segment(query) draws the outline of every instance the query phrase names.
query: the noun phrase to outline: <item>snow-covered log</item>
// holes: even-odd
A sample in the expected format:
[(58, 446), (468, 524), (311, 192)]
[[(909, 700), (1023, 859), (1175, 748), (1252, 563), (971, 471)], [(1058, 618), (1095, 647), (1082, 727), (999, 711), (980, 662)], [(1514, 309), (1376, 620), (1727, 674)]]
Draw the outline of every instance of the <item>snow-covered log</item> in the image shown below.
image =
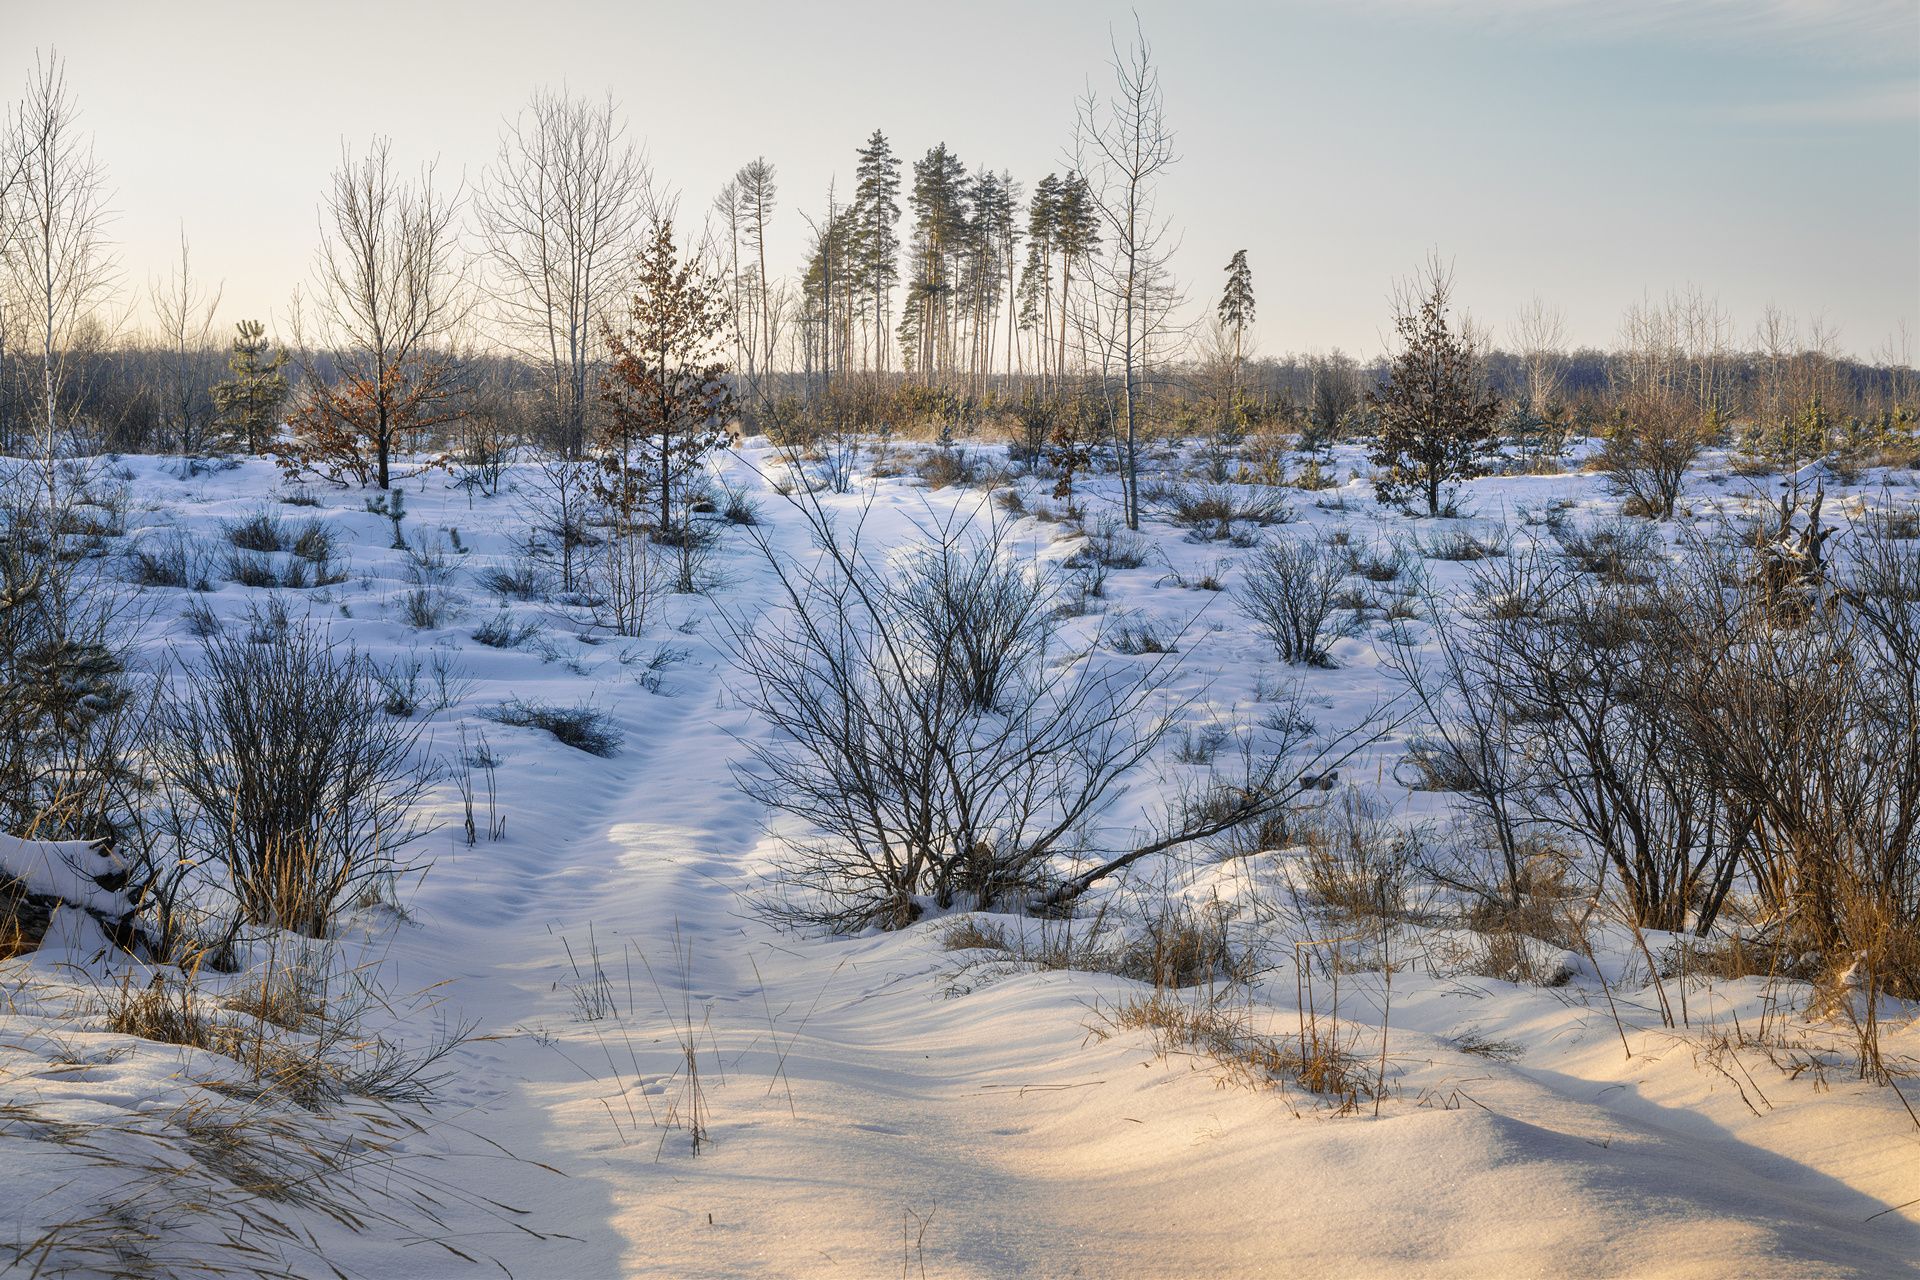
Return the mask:
[(133, 906), (125, 891), (130, 871), (124, 858), (104, 845), (89, 841), (53, 841), (24, 839), (0, 833), (0, 945), (14, 951), (32, 949), (44, 935), (55, 912), (63, 906), (82, 911), (99, 923), (108, 937), (121, 938), (129, 935)]

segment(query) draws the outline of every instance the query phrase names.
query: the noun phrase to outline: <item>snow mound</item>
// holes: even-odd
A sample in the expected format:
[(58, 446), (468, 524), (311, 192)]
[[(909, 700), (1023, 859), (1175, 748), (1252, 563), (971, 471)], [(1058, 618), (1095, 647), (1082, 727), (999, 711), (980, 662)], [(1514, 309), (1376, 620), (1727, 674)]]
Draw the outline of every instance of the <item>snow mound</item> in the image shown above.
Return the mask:
[(129, 870), (124, 857), (91, 841), (52, 841), (24, 839), (0, 833), (0, 878), (14, 880), (30, 896), (49, 898), (102, 916), (121, 917), (132, 909), (119, 887)]

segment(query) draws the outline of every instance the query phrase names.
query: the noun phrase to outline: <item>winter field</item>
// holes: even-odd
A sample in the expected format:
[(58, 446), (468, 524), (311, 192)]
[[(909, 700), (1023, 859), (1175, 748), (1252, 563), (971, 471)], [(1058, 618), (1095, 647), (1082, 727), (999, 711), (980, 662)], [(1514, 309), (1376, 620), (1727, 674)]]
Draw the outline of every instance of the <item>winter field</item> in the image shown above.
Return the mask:
[[(1773, 542), (1790, 540), (1817, 485), (1837, 564), (1914, 512), (1911, 471), (1742, 476), (1711, 451), (1690, 471), (1673, 522), (1625, 521), (1605, 477), (1579, 469), (1467, 481), (1456, 519), (1412, 519), (1375, 501), (1361, 449), (1327, 454), (1323, 489), (1206, 482), (1194, 454), (1159, 446), (1137, 535), (1121, 526), (1114, 475), (1083, 475), (1069, 505), (997, 444), (866, 444), (850, 456), (798, 463), (756, 437), (709, 458), (702, 546), (644, 550), (617, 620), (590, 573), (568, 591), (553, 532), (557, 469), (525, 456), (487, 494), (430, 471), (372, 510), (374, 490), (288, 483), (269, 463), (109, 457), (71, 469), (90, 516), (85, 581), (122, 602), (140, 688), (213, 689), (211, 643), (244, 655), (322, 641), (369, 664), (416, 791), (388, 819), (430, 828), (352, 884), (324, 938), (244, 926), (185, 966), (135, 959), (100, 932), (116, 905), (79, 848), (0, 844), (13, 876), (62, 899), (39, 946), (0, 962), (0, 1270), (19, 1275), (684, 1276), (1892, 1276), (1920, 1271), (1920, 1033), (1914, 1007), (1834, 970), (1738, 961), (1769, 923), (1739, 871), (1708, 935), (1631, 926), (1619, 881), (1572, 831), (1529, 828), (1524, 902), (1497, 904), (1471, 886), (1489, 854), (1485, 812), (1433, 724), (1456, 713), (1445, 643), (1518, 565), (1609, 583), (1777, 514), (1783, 490), (1801, 495)], [(1104, 790), (1051, 842), (1032, 842), (1086, 775), (1085, 734), (1030, 738), (979, 822), (982, 845), (1024, 834), (1040, 855), (937, 893), (890, 899), (835, 859), (798, 807), (797, 738), (768, 713), (807, 589), (904, 591), (941, 544), (950, 564), (1011, 566), (1038, 627), (962, 635), (1007, 661), (1012, 698), (1032, 718), (1097, 706), (1140, 757), (1095, 761)], [(1305, 661), (1290, 662), (1249, 610), (1258, 582), (1326, 597)], [(1056, 891), (1265, 781), (1260, 814)], [(188, 867), (181, 930), (215, 929), (210, 873)], [(1274, 568), (1273, 548), (1310, 548), (1323, 578)], [(968, 743), (1013, 717), (989, 697)]]

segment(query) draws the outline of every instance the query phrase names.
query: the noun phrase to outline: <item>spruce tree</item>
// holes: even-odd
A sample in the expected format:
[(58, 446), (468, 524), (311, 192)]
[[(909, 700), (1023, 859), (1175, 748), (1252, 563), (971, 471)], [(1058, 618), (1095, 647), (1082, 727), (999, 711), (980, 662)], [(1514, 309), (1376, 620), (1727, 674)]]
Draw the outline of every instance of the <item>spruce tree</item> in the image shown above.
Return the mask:
[(1481, 386), (1472, 342), (1449, 326), (1451, 276), (1435, 262), (1426, 272), (1420, 297), (1409, 296), (1397, 309), (1395, 326), (1404, 347), (1392, 362), (1388, 383), (1367, 395), (1380, 423), (1374, 454), (1376, 492), (1383, 502), (1401, 503), (1414, 494), (1424, 495), (1428, 515), (1440, 514), (1443, 487), (1479, 473), (1481, 458), (1493, 439), (1498, 400)]
[(287, 360), (285, 351), (272, 352), (261, 321), (239, 321), (228, 362), (231, 378), (214, 385), (210, 390), (217, 414), (217, 426), (231, 437), (244, 443), (247, 453), (259, 454), (270, 441), (278, 424), (278, 412), (288, 393), (288, 380), (283, 370)]

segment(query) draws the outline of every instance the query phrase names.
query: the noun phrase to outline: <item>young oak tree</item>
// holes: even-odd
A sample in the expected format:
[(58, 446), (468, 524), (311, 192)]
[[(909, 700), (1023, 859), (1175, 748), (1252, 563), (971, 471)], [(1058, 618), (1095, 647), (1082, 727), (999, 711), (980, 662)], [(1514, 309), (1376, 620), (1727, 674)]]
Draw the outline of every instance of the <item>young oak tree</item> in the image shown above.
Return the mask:
[(1403, 347), (1391, 364), (1388, 383), (1368, 394), (1368, 401), (1379, 416), (1380, 428), (1372, 460), (1377, 469), (1375, 487), (1382, 502), (1399, 503), (1417, 495), (1424, 496), (1428, 515), (1440, 514), (1444, 487), (1478, 473), (1481, 458), (1493, 438), (1499, 402), (1483, 385), (1478, 369), (1478, 352), (1468, 332), (1449, 326), (1452, 274), (1436, 257), (1396, 300), (1395, 327)]
[(725, 423), (735, 406), (727, 362), (720, 357), (730, 320), (724, 283), (714, 279), (692, 255), (683, 261), (674, 244), (672, 220), (661, 219), (638, 257), (625, 330), (617, 333), (608, 325), (603, 334), (612, 359), (600, 385), (605, 414), (597, 437), (601, 496), (628, 527), (649, 497), (657, 506), (656, 538), (667, 541), (682, 533), (675, 518), (675, 502), (687, 479), (708, 453), (727, 442)]

